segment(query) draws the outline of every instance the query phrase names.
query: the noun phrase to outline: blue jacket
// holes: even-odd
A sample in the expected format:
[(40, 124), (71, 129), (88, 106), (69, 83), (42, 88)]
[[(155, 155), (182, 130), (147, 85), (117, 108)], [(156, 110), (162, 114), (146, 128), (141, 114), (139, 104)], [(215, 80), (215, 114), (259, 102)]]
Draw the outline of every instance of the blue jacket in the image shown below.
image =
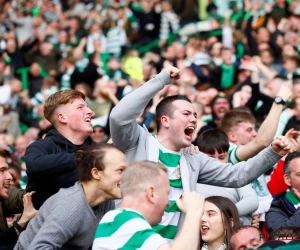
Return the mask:
[(266, 214), (266, 230), (270, 233), (274, 230), (278, 229), (282, 227), (300, 227), (300, 208), (296, 209), (285, 197), (285, 192), (274, 197), (269, 210)]

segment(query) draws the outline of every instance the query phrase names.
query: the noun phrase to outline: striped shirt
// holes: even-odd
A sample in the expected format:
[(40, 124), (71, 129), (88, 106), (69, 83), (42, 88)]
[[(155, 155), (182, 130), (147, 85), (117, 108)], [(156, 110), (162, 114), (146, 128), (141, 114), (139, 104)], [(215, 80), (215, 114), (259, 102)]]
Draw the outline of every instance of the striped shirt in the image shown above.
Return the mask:
[(97, 228), (95, 235), (92, 249), (95, 250), (122, 250), (129, 249), (152, 250), (158, 249), (162, 245), (166, 243), (166, 240), (164, 239), (157, 233), (152, 229), (150, 224), (147, 221), (141, 214), (134, 210), (130, 209), (117, 209), (108, 212), (101, 220)]
[(177, 206), (176, 201), (181, 197), (183, 192), (182, 185), (182, 181), (180, 175), (179, 164), (182, 152), (175, 152), (168, 149), (164, 147), (159, 143), (159, 162), (166, 166), (168, 170), (169, 181), (171, 189), (170, 188), (169, 198), (170, 206), (167, 207), (162, 218), (162, 221), (157, 225), (152, 228), (157, 231), (161, 236), (167, 239), (168, 243), (172, 243), (175, 237), (179, 220), (180, 215), (180, 211)]
[(238, 146), (234, 144), (229, 142), (230, 148), (229, 146), (228, 157), (229, 155), (228, 162), (234, 164), (235, 164), (241, 161), (238, 157), (236, 153), (236, 152), (238, 148)]
[(113, 54), (115, 56), (119, 56), (121, 52), (121, 29), (117, 26), (112, 28), (107, 32), (107, 48), (106, 46), (107, 53)]
[(75, 69), (76, 68), (73, 68), (68, 70), (62, 75), (61, 82), (61, 90), (64, 90), (71, 89), (71, 76), (73, 73)]
[[(160, 34), (160, 39), (167, 39), (170, 34), (173, 33), (177, 34), (179, 30), (179, 21), (178, 17), (174, 11), (166, 11), (168, 12), (163, 12), (161, 15)], [(171, 27), (171, 31), (170, 29)]]

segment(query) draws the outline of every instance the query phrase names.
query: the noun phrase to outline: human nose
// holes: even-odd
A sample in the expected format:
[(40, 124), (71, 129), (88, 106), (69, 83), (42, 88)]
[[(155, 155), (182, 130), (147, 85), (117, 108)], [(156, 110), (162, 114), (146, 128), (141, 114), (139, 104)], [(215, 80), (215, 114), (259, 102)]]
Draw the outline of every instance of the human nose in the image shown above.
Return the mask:
[(253, 130), (253, 137), (256, 137), (257, 135), (257, 134), (256, 130)]
[(5, 171), (5, 179), (11, 181), (13, 180), (13, 178), (9, 171)]
[(88, 106), (87, 109), (87, 114), (91, 114), (89, 115), (93, 116), (93, 112)]
[(205, 213), (204, 213), (201, 218), (201, 223), (205, 223), (207, 220), (206, 221), (206, 217)]

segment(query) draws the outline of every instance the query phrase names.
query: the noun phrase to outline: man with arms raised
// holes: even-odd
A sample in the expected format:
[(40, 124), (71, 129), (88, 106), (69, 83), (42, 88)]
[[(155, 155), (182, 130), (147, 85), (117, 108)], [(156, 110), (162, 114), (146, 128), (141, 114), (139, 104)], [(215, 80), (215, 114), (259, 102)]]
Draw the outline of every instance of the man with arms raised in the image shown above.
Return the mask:
[(157, 135), (154, 137), (145, 129), (139, 126), (136, 122), (136, 118), (141, 114), (148, 103), (154, 95), (168, 84), (179, 79), (180, 74), (178, 69), (168, 65), (162, 72), (134, 91), (124, 97), (120, 102), (112, 111), (110, 118), (111, 135), (114, 143), (126, 152), (128, 163), (139, 160), (150, 160), (163, 163), (168, 168), (168, 172), (171, 189), (170, 196), (170, 205), (166, 211), (161, 222), (156, 228), (163, 237), (173, 240), (176, 234), (177, 226), (182, 224), (182, 218), (179, 219), (180, 212), (169, 212), (172, 211), (178, 211), (175, 201), (182, 195), (183, 191), (195, 191), (197, 182), (213, 185), (231, 187), (241, 187), (251, 182), (267, 170), (281, 158), (291, 150), (295, 150), (295, 146), (286, 138), (281, 136), (274, 141), (271, 146), (264, 150), (256, 156), (246, 162), (242, 162), (235, 165), (226, 166), (218, 161), (201, 153), (194, 155), (182, 155), (182, 149), (191, 145), (192, 138), (196, 127), (196, 112), (190, 100), (184, 96), (170, 96), (163, 99), (157, 106), (156, 111)]
[(123, 200), (119, 208), (111, 211), (106, 214), (101, 221), (96, 231), (95, 238), (93, 245), (93, 250), (138, 249), (165, 250), (174, 250), (185, 249), (194, 250), (198, 249), (200, 232), (199, 232), (201, 217), (203, 213), (204, 199), (194, 192), (183, 193), (182, 198), (176, 201), (179, 209), (186, 215), (182, 231), (170, 246), (166, 240), (154, 230), (150, 227), (156, 225), (161, 221), (165, 209), (169, 206), (169, 199), (168, 197), (170, 190), (169, 182), (167, 173), (168, 169), (161, 164), (148, 161), (141, 162), (135, 162), (126, 169), (121, 180), (121, 192)]
[(91, 122), (92, 112), (85, 102), (85, 96), (80, 91), (74, 90), (63, 90), (52, 95), (45, 101), (44, 112), (45, 118), (51, 122), (55, 129), (49, 131), (45, 139), (34, 142), (27, 149), (25, 155), (25, 160), (27, 169), (28, 181), (26, 191), (37, 191), (33, 197), (33, 204), (37, 210), (49, 197), (58, 192), (60, 188), (67, 188), (73, 186), (78, 179), (75, 170), (75, 151), (93, 143), (90, 136), (93, 131)]

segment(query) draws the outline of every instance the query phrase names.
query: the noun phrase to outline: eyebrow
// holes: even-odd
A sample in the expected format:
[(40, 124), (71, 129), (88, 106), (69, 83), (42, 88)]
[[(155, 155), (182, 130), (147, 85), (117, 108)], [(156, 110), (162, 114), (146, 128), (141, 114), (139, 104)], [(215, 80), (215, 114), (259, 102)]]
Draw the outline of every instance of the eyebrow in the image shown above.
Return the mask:
[(197, 112), (193, 112), (189, 110), (182, 110), (182, 112), (189, 112), (187, 113), (197, 115)]
[(212, 212), (217, 213), (215, 210), (209, 210), (206, 212)]

